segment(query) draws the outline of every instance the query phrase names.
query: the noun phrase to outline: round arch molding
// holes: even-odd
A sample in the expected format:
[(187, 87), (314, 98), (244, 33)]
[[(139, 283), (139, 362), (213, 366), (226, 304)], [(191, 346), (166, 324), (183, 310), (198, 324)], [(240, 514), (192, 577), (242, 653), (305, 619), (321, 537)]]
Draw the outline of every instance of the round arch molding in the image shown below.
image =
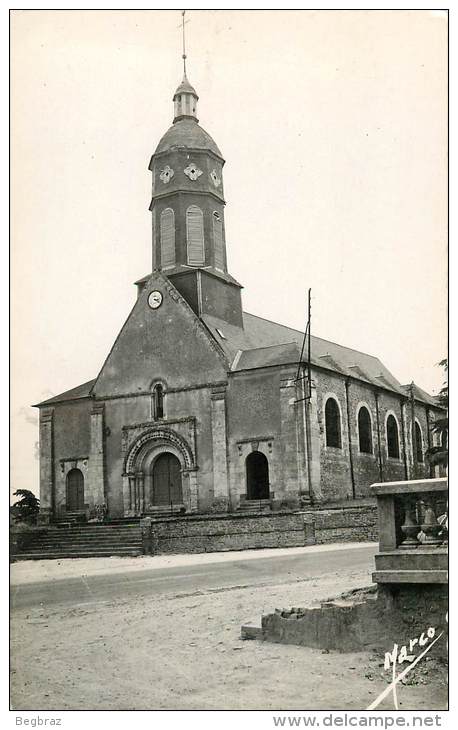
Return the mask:
[(184, 438), (171, 429), (167, 428), (152, 428), (142, 433), (135, 439), (126, 456), (124, 462), (124, 475), (134, 474), (137, 471), (138, 461), (144, 451), (144, 447), (165, 446), (170, 445), (174, 451), (178, 451), (180, 455), (184, 470), (189, 471), (196, 470), (196, 467), (193, 454), (191, 449)]
[(145, 465), (155, 460), (157, 456), (165, 452), (170, 452), (176, 456), (180, 462), (181, 472), (184, 478), (183, 485), (183, 501), (187, 512), (198, 512), (198, 497), (197, 468), (192, 450), (184, 438), (170, 428), (158, 427), (147, 429), (137, 436), (131, 445), (124, 460), (123, 485), (124, 516), (140, 516), (150, 509), (145, 481), (146, 477), (144, 469)]

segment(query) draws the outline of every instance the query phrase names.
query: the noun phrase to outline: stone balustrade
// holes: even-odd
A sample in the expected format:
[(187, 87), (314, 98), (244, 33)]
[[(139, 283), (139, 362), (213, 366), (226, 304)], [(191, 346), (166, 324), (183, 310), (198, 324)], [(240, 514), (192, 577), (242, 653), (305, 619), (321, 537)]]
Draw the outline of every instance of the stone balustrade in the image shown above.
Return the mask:
[(379, 553), (375, 556), (376, 570), (373, 576), (374, 582), (394, 584), (399, 583), (448, 583), (448, 478), (431, 479), (372, 484), (371, 490), (377, 499), (379, 526)]

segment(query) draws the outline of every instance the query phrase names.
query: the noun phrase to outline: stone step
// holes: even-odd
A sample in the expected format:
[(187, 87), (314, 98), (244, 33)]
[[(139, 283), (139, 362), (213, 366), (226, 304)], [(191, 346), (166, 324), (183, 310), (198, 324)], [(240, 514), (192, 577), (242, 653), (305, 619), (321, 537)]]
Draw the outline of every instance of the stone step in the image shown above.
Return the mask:
[(113, 525), (113, 527), (106, 525), (99, 525), (95, 526), (85, 525), (75, 525), (71, 527), (52, 527), (46, 530), (49, 532), (67, 532), (71, 534), (75, 532), (87, 532), (92, 534), (93, 532), (100, 533), (104, 532), (108, 533), (117, 532), (121, 533), (125, 532), (140, 531), (141, 529), (140, 525)]
[(45, 539), (46, 540), (74, 540), (78, 539), (99, 540), (118, 540), (141, 539), (141, 531), (121, 534), (117, 533), (113, 534), (104, 534), (94, 535), (86, 533), (76, 533), (72, 534), (64, 533), (50, 533), (34, 536), (35, 540)]
[(99, 557), (137, 557), (142, 555), (142, 551), (138, 549), (122, 549), (117, 548), (116, 550), (98, 550), (94, 549), (69, 551), (70, 550), (60, 551), (36, 551), (13, 554), (11, 557), (12, 561), (25, 560), (55, 559), (72, 558)]
[(122, 533), (116, 532), (109, 533), (103, 532), (99, 533), (75, 532), (72, 535), (67, 532), (47, 532), (33, 537), (34, 540), (132, 540), (130, 539), (139, 540), (143, 534), (139, 531), (134, 532), (126, 532)]
[(37, 535), (32, 538), (34, 542), (47, 541), (68, 541), (70, 542), (80, 540), (93, 542), (104, 541), (118, 542), (134, 540), (141, 540), (141, 532), (131, 532), (133, 533), (115, 534), (94, 534), (79, 533), (70, 535), (67, 533), (49, 533)]
[(77, 542), (59, 543), (47, 542), (33, 543), (27, 546), (27, 552), (43, 550), (108, 550), (141, 549), (141, 542), (138, 540), (130, 540), (120, 543), (107, 542), (105, 543)]

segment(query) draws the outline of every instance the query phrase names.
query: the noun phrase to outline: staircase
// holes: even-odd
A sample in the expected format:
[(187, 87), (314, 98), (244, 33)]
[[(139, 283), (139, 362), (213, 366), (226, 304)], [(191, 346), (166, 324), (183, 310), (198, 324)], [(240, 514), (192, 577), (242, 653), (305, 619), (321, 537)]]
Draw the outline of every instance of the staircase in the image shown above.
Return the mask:
[(141, 528), (138, 524), (89, 524), (60, 527), (51, 526), (46, 532), (36, 535), (23, 551), (17, 552), (10, 557), (14, 560), (95, 557), (128, 556), (143, 555), (141, 535)]
[(271, 512), (271, 503), (270, 499), (262, 499), (260, 500), (241, 500), (237, 509), (237, 511), (247, 513)]

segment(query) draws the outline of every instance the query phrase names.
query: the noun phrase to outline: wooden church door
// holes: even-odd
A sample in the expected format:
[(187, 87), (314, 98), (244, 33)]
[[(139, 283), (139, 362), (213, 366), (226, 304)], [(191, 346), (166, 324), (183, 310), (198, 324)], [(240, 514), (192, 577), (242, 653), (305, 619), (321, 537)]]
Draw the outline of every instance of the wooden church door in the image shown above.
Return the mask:
[(78, 511), (84, 509), (84, 478), (82, 472), (78, 469), (74, 468), (69, 471), (67, 475), (67, 497), (66, 501), (67, 511)]
[(153, 505), (160, 506), (182, 503), (182, 487), (181, 466), (177, 457), (170, 453), (164, 453), (159, 456), (154, 463), (153, 470)]

